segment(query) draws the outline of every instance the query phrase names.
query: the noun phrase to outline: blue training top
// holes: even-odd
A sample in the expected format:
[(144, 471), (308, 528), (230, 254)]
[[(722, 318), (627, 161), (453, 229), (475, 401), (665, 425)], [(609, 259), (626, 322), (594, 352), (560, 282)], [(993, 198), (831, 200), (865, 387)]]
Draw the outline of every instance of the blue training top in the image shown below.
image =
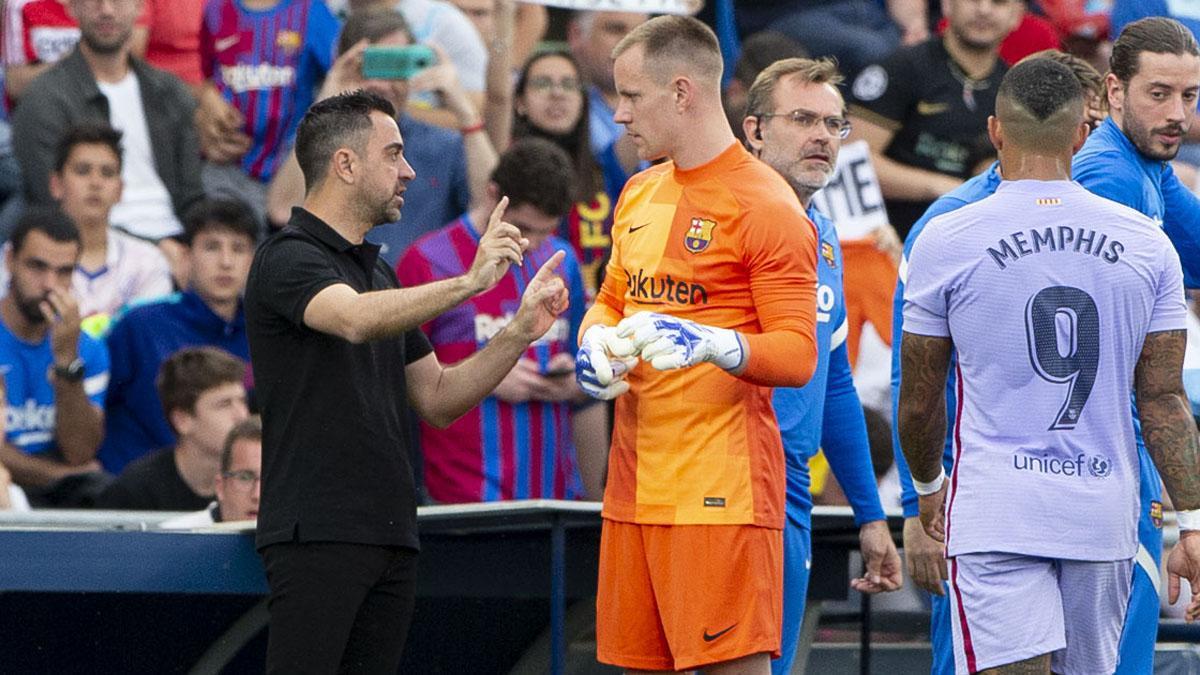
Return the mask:
[(807, 461), (822, 448), (837, 480), (853, 509), (857, 525), (885, 518), (879, 498), (871, 459), (863, 410), (852, 380), (845, 342), (848, 330), (842, 276), (842, 254), (833, 223), (813, 207), (807, 213), (817, 227), (819, 240), (817, 322), (818, 364), (810, 382), (802, 388), (775, 388), (773, 403), (782, 435), (787, 467), (787, 516), (791, 525), (810, 529), (812, 501)]

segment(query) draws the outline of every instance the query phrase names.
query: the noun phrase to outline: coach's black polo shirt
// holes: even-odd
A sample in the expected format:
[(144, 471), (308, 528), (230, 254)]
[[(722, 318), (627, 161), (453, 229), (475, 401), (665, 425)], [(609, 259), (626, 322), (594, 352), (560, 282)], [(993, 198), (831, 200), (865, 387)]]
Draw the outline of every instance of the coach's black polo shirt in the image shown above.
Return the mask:
[(308, 211), (296, 208), (287, 227), (266, 241), (257, 251), (249, 274), (245, 305), (252, 364), (264, 425), (261, 499), (257, 530), (257, 547), (288, 541), (329, 541), (419, 548), (416, 530), (416, 497), (405, 423), (406, 408), (405, 365), (432, 353), (431, 345), (417, 327), (398, 337), (357, 344), (305, 327), (302, 315), (315, 294), (335, 283), (345, 283), (360, 292), (398, 287), (394, 272), (378, 257), (379, 247), (369, 243), (353, 245)]
[[(903, 164), (952, 176), (964, 180), (974, 175), (977, 165), (993, 156), (995, 151), (987, 136), (987, 117), (994, 113), (996, 94), (1006, 69), (999, 57), (990, 76), (980, 80), (970, 80), (946, 50), (942, 38), (934, 38), (921, 44), (899, 49), (881, 64), (868, 66), (855, 79), (851, 87), (850, 110), (857, 115), (896, 133), (885, 151), (886, 156)], [(932, 202), (886, 200), (886, 207), (891, 221), (903, 238)]]

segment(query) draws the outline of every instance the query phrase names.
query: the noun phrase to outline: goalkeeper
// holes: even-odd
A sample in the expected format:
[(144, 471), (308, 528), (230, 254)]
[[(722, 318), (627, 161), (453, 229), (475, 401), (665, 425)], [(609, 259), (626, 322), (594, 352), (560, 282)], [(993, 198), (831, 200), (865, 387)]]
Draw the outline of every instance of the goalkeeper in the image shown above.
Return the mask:
[(720, 103), (721, 58), (715, 35), (695, 19), (665, 15), (636, 27), (614, 50), (614, 75), (620, 101), (614, 118), (625, 125), (643, 160), (669, 159), (629, 180), (618, 203), (613, 232), (613, 252), (602, 287), (582, 326), (576, 373), (581, 386), (596, 398), (617, 398), (604, 504), (597, 607), (597, 654), (600, 661), (632, 670), (684, 670), (702, 667), (706, 673), (770, 672), (769, 658), (780, 650), (785, 471), (780, 435), (772, 405), (772, 387), (805, 385), (816, 367), (816, 234), (786, 182), (735, 142)]

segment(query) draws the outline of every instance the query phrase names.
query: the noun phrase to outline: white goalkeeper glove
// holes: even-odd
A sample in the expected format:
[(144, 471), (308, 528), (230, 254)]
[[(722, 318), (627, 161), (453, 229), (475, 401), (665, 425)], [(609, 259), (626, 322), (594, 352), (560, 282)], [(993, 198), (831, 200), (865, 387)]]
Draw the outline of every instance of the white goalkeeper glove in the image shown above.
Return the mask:
[(637, 363), (633, 345), (629, 340), (619, 338), (614, 327), (597, 324), (588, 328), (583, 335), (575, 361), (576, 379), (581, 389), (591, 397), (603, 400), (610, 400), (628, 391), (629, 385), (624, 379)]
[(745, 349), (737, 333), (733, 330), (709, 326), (670, 315), (643, 311), (621, 321), (616, 328), (617, 337), (631, 340), (641, 358), (660, 370), (667, 370), (689, 367), (702, 362), (710, 362), (727, 371), (736, 369), (742, 365), (745, 359)]

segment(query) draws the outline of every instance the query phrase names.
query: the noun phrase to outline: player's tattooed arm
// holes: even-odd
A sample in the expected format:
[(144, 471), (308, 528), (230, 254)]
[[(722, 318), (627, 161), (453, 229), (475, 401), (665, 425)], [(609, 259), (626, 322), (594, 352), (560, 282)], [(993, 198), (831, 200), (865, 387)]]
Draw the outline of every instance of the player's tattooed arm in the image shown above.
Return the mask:
[(945, 387), (951, 358), (952, 342), (949, 338), (925, 336), (904, 332), (902, 336), (901, 355), (901, 376), (897, 419), (901, 446), (913, 477), (922, 482), (932, 482), (939, 475), (946, 431)]
[(1163, 479), (1174, 507), (1178, 510), (1200, 509), (1200, 438), (1182, 382), (1182, 367), (1186, 342), (1186, 332), (1182, 330), (1148, 333), (1135, 372), (1135, 394), (1146, 447)]

